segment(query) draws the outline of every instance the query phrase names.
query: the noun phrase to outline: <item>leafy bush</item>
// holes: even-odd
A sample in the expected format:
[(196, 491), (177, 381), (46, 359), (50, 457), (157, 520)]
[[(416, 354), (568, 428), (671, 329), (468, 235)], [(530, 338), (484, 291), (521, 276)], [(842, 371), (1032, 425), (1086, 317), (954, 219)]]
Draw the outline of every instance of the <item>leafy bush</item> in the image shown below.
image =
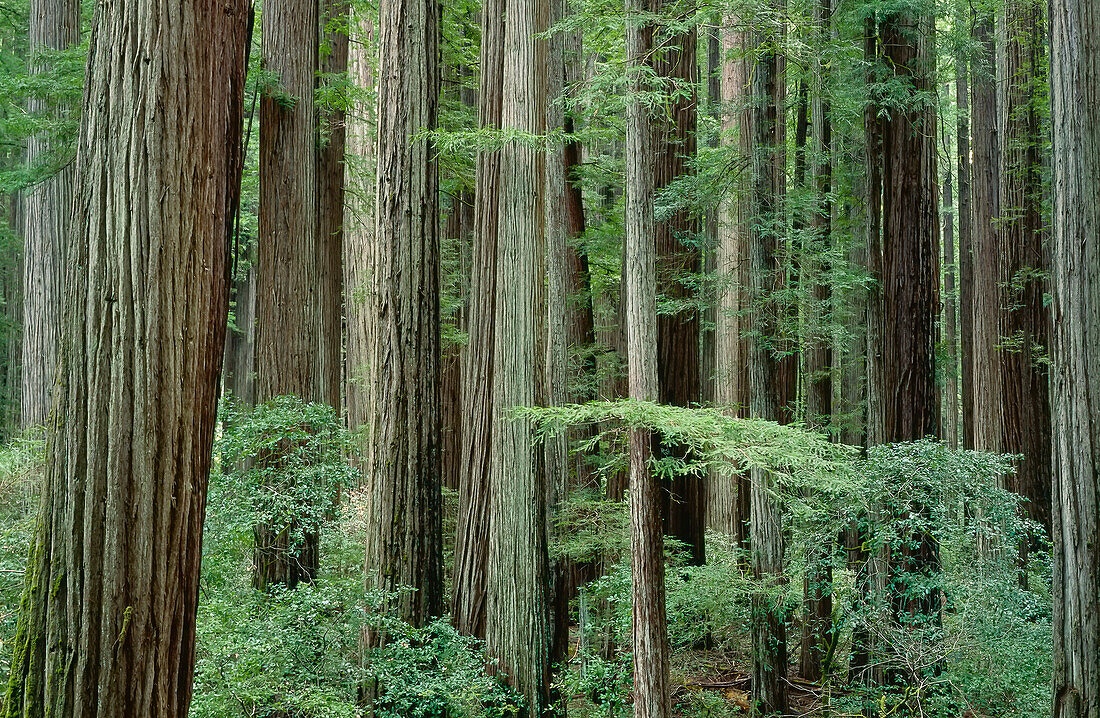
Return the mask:
[(308, 403), (292, 396), (283, 396), (254, 407), (243, 407), (230, 401), (223, 402), (222, 413), (224, 429), (215, 446), (223, 476), (212, 482), (211, 492), (220, 520), (226, 523), (226, 529), (242, 537), (257, 524), (269, 526), (273, 533), (289, 532), (292, 553), (304, 545), (307, 534), (318, 534), (330, 520), (340, 492), (358, 484), (358, 472), (346, 460), (356, 447), (352, 435), (342, 425), (334, 409), (324, 404)]

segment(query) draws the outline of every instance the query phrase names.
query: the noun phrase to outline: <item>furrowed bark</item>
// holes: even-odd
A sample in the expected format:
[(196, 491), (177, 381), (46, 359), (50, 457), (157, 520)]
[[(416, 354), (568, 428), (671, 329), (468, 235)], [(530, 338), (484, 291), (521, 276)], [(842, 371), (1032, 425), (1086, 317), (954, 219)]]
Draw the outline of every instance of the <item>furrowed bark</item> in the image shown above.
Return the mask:
[(227, 243), (239, 184), (241, 120), (250, 10), (246, 2), (195, 2), (178, 6), (122, 1), (98, 7), (87, 71), (67, 269), (56, 420), (52, 423), (41, 514), (29, 561), (3, 714), (7, 717), (128, 718), (132, 716), (186, 717), (190, 706), (202, 533), (227, 313)]

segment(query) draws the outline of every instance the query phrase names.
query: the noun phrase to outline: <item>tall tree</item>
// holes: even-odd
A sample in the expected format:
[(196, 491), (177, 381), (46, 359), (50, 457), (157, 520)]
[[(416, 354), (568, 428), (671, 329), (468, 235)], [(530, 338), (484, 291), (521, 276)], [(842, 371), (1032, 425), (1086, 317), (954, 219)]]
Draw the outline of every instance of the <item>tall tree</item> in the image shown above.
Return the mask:
[[(317, 311), (319, 396), (325, 403), (339, 410), (341, 406), (344, 361), (343, 346), (343, 240), (346, 131), (346, 114), (343, 97), (332, 97), (327, 106), (319, 107), (319, 145), (316, 152), (316, 230), (318, 301)], [(338, 81), (337, 77), (348, 71), (349, 39), (347, 34), (348, 6), (345, 0), (321, 0), (320, 15), (319, 79), (323, 87), (333, 87)]]
[(1037, 0), (1013, 0), (1005, 4), (1005, 17), (1001, 27), (1004, 64), (1000, 206), (998, 243), (1002, 259), (1000, 324), (1004, 419), (1004, 452), (1023, 456), (1009, 487), (1027, 499), (1025, 509), (1031, 518), (1050, 531), (1051, 441), (1049, 378), (1044, 358), (1050, 339), (1049, 315), (1044, 302), (1046, 264), (1043, 245), (1043, 185), (1041, 159), (1044, 131), (1041, 124), (1039, 86), (1042, 77), (1044, 12)]
[(370, 101), (376, 81), (372, 52), (375, 17), (357, 10), (352, 20), (354, 36), (349, 44), (348, 72), (350, 81), (358, 90), (350, 99), (346, 114), (346, 162), (353, 163), (352, 170), (346, 173), (342, 252), (344, 299), (346, 322), (344, 388), (348, 427), (353, 431), (365, 431), (368, 435), (372, 408), (373, 381), (371, 377), (372, 329), (374, 308), (374, 201), (376, 164), (375, 141), (375, 103)]
[[(492, 439), (490, 457), (490, 515), (488, 544), (486, 649), (509, 680), (525, 698), (528, 718), (538, 717), (549, 704), (549, 573), (546, 480), (532, 419), (513, 417), (513, 407), (536, 406), (545, 400), (544, 372), (545, 196), (545, 154), (529, 142), (511, 138), (504, 141), (499, 158), (500, 185), (495, 288), (493, 355)], [(501, 121), (505, 133), (535, 136), (545, 133), (547, 46), (538, 34), (548, 29), (548, 5), (537, 0), (507, 0), (504, 40)]]
[(1053, 340), (1052, 392), (1054, 449), (1053, 525), (1054, 529), (1054, 643), (1053, 718), (1097, 718), (1100, 714), (1100, 589), (1100, 431), (1093, 408), (1100, 399), (1100, 356), (1093, 350), (1100, 342), (1100, 316), (1095, 298), (1100, 294), (1100, 169), (1100, 47), (1100, 5), (1084, 0), (1052, 0), (1050, 5), (1054, 223), (1052, 240)]
[[(942, 185), (943, 221), (943, 284), (944, 290), (943, 313), (944, 317), (942, 339), (946, 349), (946, 361), (942, 411), (942, 437), (951, 449), (957, 449), (959, 444), (958, 428), (959, 424), (958, 347), (958, 300), (956, 280), (955, 239), (954, 225), (955, 217), (953, 175), (950, 161), (947, 162)], [(950, 97), (950, 85), (945, 85), (944, 97)]]
[[(973, 373), (970, 368), (974, 351), (973, 342), (973, 275), (972, 232), (970, 112), (969, 86), (970, 61), (963, 52), (956, 54), (956, 86), (957, 126), (956, 130), (957, 164), (958, 218), (959, 310), (958, 331), (960, 339), (960, 353), (959, 357), (961, 384), (963, 446), (973, 447), (974, 410), (975, 394), (973, 384)], [(964, 27), (969, 27), (968, 19), (961, 12), (955, 21)]]
[[(64, 267), (72, 203), (74, 174), (72, 164), (65, 162), (54, 173), (29, 188), (22, 197), (24, 252), (22, 371), (22, 425), (46, 424), (51, 405), (55, 382), (61, 323), (60, 311), (64, 294)], [(79, 0), (31, 0), (28, 42), (31, 74), (49, 73), (51, 66), (40, 57), (42, 53), (67, 49), (80, 41), (81, 21)], [(51, 150), (57, 151), (43, 133), (30, 137), (27, 144), (27, 163), (30, 167), (51, 162)], [(68, 107), (57, 105), (56, 99), (35, 96), (28, 103), (28, 112), (34, 114), (48, 110), (59, 115), (67, 115)]]
[[(935, 106), (932, 99), (934, 67), (932, 16), (901, 11), (884, 14), (879, 24), (881, 46), (889, 73), (908, 91), (904, 101), (887, 110), (882, 122), (882, 241), (879, 256), (872, 261), (879, 267), (880, 301), (876, 352), (882, 362), (872, 381), (881, 382), (873, 394), (872, 410), (876, 415), (872, 443), (912, 441), (935, 435), (939, 428), (939, 400), (935, 377), (936, 318), (939, 310), (939, 235)], [(902, 583), (930, 575), (939, 569), (938, 544), (928, 530), (916, 530), (890, 557), (890, 578), (900, 584), (893, 587), (894, 613), (934, 620), (938, 613), (939, 591), (931, 589), (914, 596)]]
[[(781, 292), (786, 287), (787, 273), (782, 251), (785, 240), (785, 116), (785, 22), (779, 18), (786, 9), (785, 0), (771, 0), (769, 8), (775, 15), (757, 26), (757, 55), (752, 77), (753, 138), (751, 188), (752, 227), (749, 260), (751, 280), (751, 308), (754, 337), (748, 356), (751, 413), (755, 417), (789, 422), (788, 392), (794, 382), (787, 375), (793, 364), (782, 355), (786, 343), (781, 335), (786, 310)], [(774, 496), (774, 479), (768, 471), (753, 470), (750, 493), (751, 515), (750, 547), (753, 578), (760, 584), (752, 599), (753, 684), (753, 715), (786, 714), (788, 706), (786, 679), (788, 657), (784, 608), (772, 589), (783, 576), (784, 545), (780, 504)]]
[(379, 6), (379, 70), (376, 217), (374, 237), (375, 291), (371, 364), (376, 383), (367, 466), (371, 496), (369, 501), (366, 562), (368, 583), (391, 592), (407, 586), (417, 590), (399, 593), (396, 610), (402, 619), (419, 626), (442, 612), (442, 583), (440, 357), (440, 248), (438, 198), (439, 173), (433, 145), (420, 135), (436, 128), (439, 90), (439, 4), (431, 0), (382, 0)]
[[(626, 117), (625, 260), (624, 265), (629, 396), (636, 401), (653, 401), (658, 397), (657, 274), (657, 251), (653, 212), (657, 176), (654, 150), (655, 132), (643, 94), (650, 88), (647, 73), (651, 70), (654, 29), (648, 16), (656, 10), (656, 0), (626, 0), (626, 55), (629, 66), (631, 95)], [(630, 486), (632, 638), (634, 665), (634, 718), (669, 718), (670, 714), (669, 667), (665, 596), (664, 537), (662, 528), (660, 483), (650, 466), (652, 438), (647, 430), (633, 429), (629, 439)]]
[[(315, 69), (318, 55), (318, 0), (266, 0), (262, 14), (262, 65), (279, 79), (265, 88), (260, 104), (260, 200), (258, 226), (256, 329), (257, 401), (263, 402), (281, 395), (294, 395), (306, 401), (322, 401), (318, 335), (316, 176), (314, 102)], [(295, 545), (295, 528), (281, 530), (259, 523), (255, 528), (255, 587), (262, 588), (274, 583), (292, 587), (315, 578), (319, 559), (319, 535), (308, 527), (300, 546)]]
[[(743, 312), (747, 304), (747, 260), (750, 224), (746, 204), (748, 172), (738, 172), (734, 177), (734, 191), (725, 192), (718, 208), (718, 234), (715, 249), (715, 272), (718, 285), (715, 318), (715, 403), (732, 407), (735, 413), (744, 414), (748, 403), (747, 354), (742, 330)], [(721, 94), (721, 142), (737, 159), (738, 166), (749, 163), (751, 156), (749, 84), (751, 62), (749, 56), (751, 34), (745, 30), (739, 17), (732, 13), (725, 16), (722, 23)], [(708, 498), (708, 512), (712, 518), (711, 525), (730, 534), (740, 549), (747, 550), (748, 505), (749, 481), (744, 475), (730, 477), (714, 476)]]
[(971, 88), (972, 102), (972, 226), (971, 230), (972, 268), (972, 315), (969, 325), (972, 336), (972, 351), (967, 369), (972, 375), (973, 401), (971, 448), (995, 452), (1001, 451), (1003, 419), (1000, 346), (1001, 258), (997, 242), (1000, 158), (995, 46), (993, 32), (993, 10), (980, 6), (974, 10), (974, 35), (982, 51), (974, 60), (976, 67)]
[[(657, 318), (657, 328), (659, 401), (666, 404), (688, 406), (701, 401), (700, 354), (700, 315), (691, 300), (694, 296), (691, 279), (701, 268), (698, 234), (699, 222), (690, 209), (679, 209), (669, 217), (655, 222), (658, 291), (661, 296), (686, 307), (674, 312), (661, 312)], [(659, 192), (690, 172), (697, 148), (697, 31), (692, 28), (666, 37), (654, 47), (654, 68), (658, 75), (668, 79), (669, 95), (666, 109), (654, 128), (655, 175), (656, 187)], [(665, 533), (687, 545), (692, 565), (701, 565), (705, 562), (706, 482), (700, 477), (689, 473), (663, 482)], [(660, 0), (658, 11), (673, 5), (673, 0)]]
[[(493, 417), (495, 317), (499, 207), (501, 186), (499, 150), (481, 150), (477, 159), (475, 196), (476, 200), (471, 275), (470, 301), (467, 316), (468, 345), (463, 361), (462, 396), (463, 408), (461, 468), (454, 571), (452, 611), (456, 628), (464, 634), (482, 637), (486, 635), (486, 590), (490, 512), (490, 451), (494, 429)], [(504, 58), (504, 14), (506, 0), (486, 0), (481, 9), (481, 37), (478, 123), (481, 129), (500, 130), (502, 117)]]
[(31, 552), (3, 715), (120, 718), (135, 716), (186, 717), (190, 703), (202, 533), (227, 310), (227, 236), (239, 181), (240, 134), (250, 7), (244, 2), (199, 2), (173, 6), (123, 0), (100, 8), (88, 64), (79, 144), (60, 361), (59, 417), (51, 428), (41, 519)]
[[(833, 243), (832, 226), (833, 136), (830, 80), (826, 57), (831, 40), (832, 0), (815, 0), (815, 13), (818, 33), (814, 41), (815, 55), (812, 86), (813, 196), (809, 253), (802, 263), (811, 282), (809, 315), (817, 328), (808, 328), (805, 348), (806, 415), (809, 425), (828, 430), (833, 418), (833, 363), (832, 336), (828, 330), (832, 299), (826, 275), (829, 268), (821, 258), (826, 257)], [(807, 557), (807, 567), (804, 579), (804, 617), (800, 657), (800, 674), (807, 680), (818, 681), (823, 678), (824, 664), (833, 638), (831, 545), (825, 542), (814, 546)]]

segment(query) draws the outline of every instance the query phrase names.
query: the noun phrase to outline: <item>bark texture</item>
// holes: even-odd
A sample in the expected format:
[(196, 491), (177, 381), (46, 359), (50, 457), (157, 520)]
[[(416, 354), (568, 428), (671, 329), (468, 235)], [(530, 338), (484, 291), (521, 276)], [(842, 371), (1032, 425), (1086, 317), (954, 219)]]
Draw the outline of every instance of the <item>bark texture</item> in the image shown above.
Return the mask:
[[(53, 174), (28, 188), (21, 198), (23, 221), (24, 260), (21, 421), (23, 426), (46, 425), (52, 404), (60, 342), (61, 310), (64, 294), (65, 261), (73, 199), (74, 168), (71, 163), (64, 163)], [(81, 29), (80, 4), (77, 0), (33, 0), (30, 4), (29, 46), (31, 74), (49, 73), (50, 68), (36, 55), (41, 52), (63, 50), (79, 42)], [(35, 135), (28, 139), (26, 160), (29, 167), (49, 162), (52, 148), (47, 137)], [(28, 113), (50, 112), (53, 116), (64, 117), (70, 109), (57, 103), (56, 98), (33, 97), (28, 104)]]
[[(638, 96), (650, 87), (645, 75), (653, 47), (653, 27), (639, 14), (655, 12), (655, 0), (626, 0), (626, 49), (633, 99), (628, 105), (626, 131), (625, 262), (624, 266), (629, 396), (636, 401), (654, 401), (658, 395), (657, 248), (653, 212), (657, 176), (654, 129), (648, 108)], [(629, 437), (631, 542), (632, 637), (634, 668), (633, 714), (634, 718), (670, 718), (668, 641), (665, 604), (664, 549), (661, 514), (661, 486), (649, 464), (653, 439), (647, 430), (634, 429)]]
[[(654, 127), (655, 179), (658, 193), (690, 172), (697, 145), (697, 32), (693, 29), (667, 38), (655, 46), (653, 66), (658, 75), (669, 80), (668, 90), (672, 93), (663, 112)], [(683, 309), (657, 315), (657, 363), (660, 403), (687, 407), (701, 401), (700, 354), (700, 317), (697, 309), (688, 302)], [(678, 209), (666, 220), (655, 221), (658, 293), (664, 300), (685, 303), (694, 298), (691, 277), (700, 272), (699, 222), (690, 209)], [(706, 482), (702, 476), (686, 475), (661, 482), (666, 534), (684, 543), (690, 553), (689, 560), (694, 565), (705, 564)], [(671, 4), (671, 0), (661, 0), (659, 8)], [(673, 451), (682, 455), (683, 450), (676, 446)]]
[(972, 338), (972, 349), (968, 371), (972, 373), (973, 406), (970, 448), (994, 452), (1001, 451), (1003, 428), (1003, 411), (1000, 356), (1001, 252), (997, 244), (997, 223), (999, 216), (1000, 131), (998, 120), (996, 70), (992, 11), (977, 10), (973, 30), (982, 52), (975, 60), (972, 88), (972, 228), (971, 232), (972, 266), (972, 296), (970, 329)]
[[(470, 300), (467, 322), (469, 340), (463, 364), (462, 394), (463, 398), (462, 452), (453, 589), (452, 615), (457, 629), (467, 635), (486, 637), (486, 580), (490, 518), (490, 450), (494, 432), (493, 413), (497, 242), (500, 201), (500, 150), (480, 151), (477, 160), (475, 230), (473, 241)], [(481, 10), (481, 34), (478, 126), (485, 129), (500, 129), (503, 98), (505, 0), (487, 0)]]
[[(343, 254), (345, 183), (346, 113), (340, 106), (320, 108), (319, 123), (320, 128), (319, 145), (316, 152), (316, 194), (317, 226), (316, 231), (318, 303), (317, 312), (319, 396), (323, 402), (337, 409), (338, 416), (342, 405), (344, 359), (343, 352), (344, 315)], [(322, 83), (332, 83), (332, 76), (348, 72), (349, 40), (347, 33), (348, 7), (344, 0), (320, 0), (320, 30), (321, 44), (318, 67)]]
[[(545, 400), (544, 368), (545, 256), (545, 155), (542, 149), (514, 139), (505, 142), (500, 153), (500, 211), (498, 216), (493, 349), (492, 439), (490, 457), (490, 520), (488, 533), (487, 612), (486, 650), (509, 681), (525, 698), (527, 718), (540, 716), (549, 703), (549, 572), (546, 479), (532, 419), (513, 416), (513, 408), (541, 405)], [(536, 36), (548, 27), (548, 6), (538, 0), (507, 0), (504, 40), (501, 119), (503, 129), (536, 136), (545, 132), (547, 43)]]
[(1051, 532), (1051, 439), (1049, 375), (1045, 361), (1050, 334), (1049, 313), (1044, 304), (1046, 263), (1043, 246), (1043, 211), (1042, 146), (1044, 141), (1037, 84), (1042, 76), (1044, 25), (1044, 13), (1036, 0), (1014, 0), (1006, 4), (1002, 41), (1005, 79), (1003, 89), (1000, 219), (998, 223), (998, 242), (1001, 255), (1001, 319), (1004, 426), (1003, 452), (1023, 456), (1015, 475), (1009, 477), (1009, 487), (1027, 500), (1024, 508), (1030, 518)]
[[(882, 289), (878, 337), (881, 362), (872, 410), (878, 414), (873, 443), (912, 441), (935, 435), (939, 428), (939, 398), (935, 378), (936, 319), (939, 312), (939, 233), (935, 110), (929, 96), (934, 68), (932, 17), (898, 13), (885, 15), (880, 22), (880, 37), (887, 67), (911, 92), (905, 105), (889, 110), (882, 124), (883, 192), (883, 229), (879, 279)], [(916, 576), (932, 576), (939, 568), (938, 543), (928, 531), (917, 531), (889, 553), (889, 566), (894, 614), (938, 620), (940, 593), (937, 589), (912, 597), (904, 586)], [(913, 512), (924, 512), (926, 507), (915, 506)]]
[[(278, 85), (266, 87), (260, 102), (260, 204), (258, 221), (256, 358), (257, 364), (256, 401), (263, 402), (282, 395), (294, 395), (305, 401), (323, 401), (320, 378), (321, 363), (318, 336), (318, 290), (314, 90), (318, 45), (318, 4), (316, 0), (268, 0), (262, 11), (262, 63), (265, 69), (278, 75)], [(255, 588), (278, 584), (294, 587), (301, 581), (313, 581), (318, 568), (319, 536), (308, 531), (303, 546), (291, 546), (292, 528), (280, 530), (263, 524), (255, 526)]]
[(404, 620), (419, 627), (442, 612), (442, 549), (440, 369), (440, 246), (438, 197), (439, 175), (432, 142), (415, 137), (436, 128), (438, 110), (440, 5), (432, 0), (383, 0), (379, 7), (379, 69), (376, 222), (374, 235), (375, 291), (371, 364), (376, 385), (367, 467), (370, 477), (366, 563), (368, 584), (390, 591), (409, 586), (417, 590), (400, 594), (395, 611)]
[(1100, 718), (1100, 558), (1100, 433), (1094, 409), (1100, 399), (1100, 357), (1095, 350), (1100, 340), (1100, 236), (1100, 110), (1100, 5), (1084, 0), (1052, 0), (1051, 5), (1051, 77), (1052, 89), (1054, 216), (1052, 257), (1053, 321), (1053, 393), (1054, 477), (1053, 500), (1054, 550), (1054, 653), (1053, 718)]
[[(958, 298), (956, 280), (956, 268), (954, 187), (951, 167), (949, 162), (942, 183), (943, 223), (943, 286), (944, 290), (943, 307), (943, 342), (946, 348), (946, 360), (942, 409), (942, 437), (949, 447), (956, 450), (959, 445), (959, 422), (960, 416), (958, 370)], [(945, 97), (950, 93), (950, 86), (945, 86)]]
[(51, 427), (41, 516), (30, 556), (3, 716), (113, 718), (187, 715), (191, 693), (202, 530), (227, 312), (227, 240), (239, 179), (239, 151), (249, 8), (245, 2), (146, 3), (122, 1), (99, 7), (91, 43), (78, 152), (72, 240), (68, 254), (57, 419)]
[[(734, 415), (745, 415), (748, 403), (747, 358), (743, 336), (743, 311), (748, 305), (747, 289), (749, 233), (750, 225), (746, 200), (749, 172), (739, 171), (733, 179), (731, 190), (725, 194), (718, 208), (717, 240), (715, 246), (715, 279), (717, 286), (714, 339), (715, 355), (714, 400), (717, 405), (728, 406)], [(732, 14), (724, 17), (721, 32), (722, 55), (720, 85), (721, 91), (721, 143), (735, 148), (740, 160), (747, 165), (751, 157), (749, 95), (750, 47), (751, 35), (740, 26), (740, 18)], [(748, 503), (748, 478), (740, 475), (730, 476), (712, 476), (708, 499), (709, 525), (734, 537), (735, 546), (747, 551)]]
[[(375, 138), (375, 106), (362, 96), (355, 96), (346, 116), (346, 162), (354, 162), (355, 171), (347, 173), (346, 197), (343, 226), (343, 275), (346, 336), (344, 387), (348, 427), (353, 431), (369, 431), (374, 383), (371, 370), (372, 334), (373, 318), (376, 313), (374, 291), (374, 201), (376, 165)], [(373, 57), (371, 52), (374, 36), (374, 19), (356, 17), (355, 22), (355, 37), (349, 48), (349, 78), (357, 87), (372, 91), (376, 83)]]
[[(748, 357), (751, 415), (764, 419), (790, 421), (785, 408), (791, 383), (786, 374), (793, 364), (783, 356), (782, 319), (786, 310), (779, 293), (786, 286), (787, 274), (781, 250), (786, 240), (783, 216), (786, 190), (785, 173), (785, 59), (782, 54), (786, 27), (777, 19), (758, 28), (758, 50), (752, 78), (753, 136), (751, 192), (752, 221), (750, 257), (752, 326), (755, 335)], [(774, 479), (768, 471), (754, 470), (751, 477), (750, 504), (751, 521), (750, 540), (752, 577), (759, 584), (752, 598), (753, 692), (753, 714), (767, 716), (788, 712), (786, 681), (788, 659), (785, 612), (774, 590), (783, 575), (784, 542), (782, 532), (782, 508), (772, 494)], [(772, 0), (771, 8), (779, 15), (785, 10), (785, 0)]]

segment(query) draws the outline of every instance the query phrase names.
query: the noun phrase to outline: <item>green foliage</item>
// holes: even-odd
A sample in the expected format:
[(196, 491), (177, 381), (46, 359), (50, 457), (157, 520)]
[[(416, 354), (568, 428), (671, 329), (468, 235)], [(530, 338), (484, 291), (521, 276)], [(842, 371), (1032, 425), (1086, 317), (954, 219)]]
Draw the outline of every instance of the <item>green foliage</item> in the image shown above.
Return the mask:
[(486, 660), (479, 641), (461, 635), (445, 620), (434, 621), (423, 628), (415, 628), (390, 616), (375, 612), (370, 622), (372, 629), (386, 634), (387, 640), (383, 647), (371, 650), (367, 655), (368, 675), (380, 685), (380, 697), (374, 702), (374, 715), (380, 718), (504, 718), (518, 715), (523, 704), (521, 696), (485, 673)]
[(194, 699), (191, 711), (192, 718), (227, 718), (241, 716), (285, 714), (331, 718), (359, 716), (355, 698), (361, 675), (355, 656), (359, 634), (365, 618), (363, 589), (361, 579), (327, 577), (312, 585), (266, 593), (252, 590), (247, 581), (247, 572), (237, 572), (246, 579), (212, 586), (205, 582), (198, 619), (198, 640)]
[[(212, 476), (204, 535), (193, 718), (229, 718), (266, 715), (291, 715), (303, 718), (350, 718), (364, 715), (357, 701), (361, 686), (369, 678), (380, 682), (383, 698), (376, 706), (376, 716), (449, 716), (453, 718), (494, 718), (512, 715), (517, 698), (484, 671), (487, 660), (478, 642), (460, 636), (442, 620), (418, 630), (381, 611), (387, 597), (365, 591), (362, 570), (365, 492), (354, 489), (358, 473), (346, 463), (353, 450), (353, 438), (341, 426), (331, 408), (290, 397), (281, 397), (251, 410), (228, 401), (221, 408), (225, 427), (216, 444), (222, 471)], [(322, 527), (321, 572), (315, 583), (258, 592), (251, 587), (252, 526), (261, 519), (316, 529)], [(385, 632), (390, 640), (364, 655), (362, 638), (366, 629)], [(334, 499), (337, 488), (349, 489), (338, 504)]]
[(223, 403), (224, 430), (217, 440), (216, 448), (224, 478), (212, 484), (212, 501), (219, 501), (232, 532), (241, 537), (246, 536), (255, 524), (263, 524), (277, 531), (290, 530), (292, 547), (303, 545), (306, 533), (318, 533), (330, 519), (340, 491), (358, 483), (358, 473), (344, 459), (356, 447), (352, 435), (343, 427), (334, 409), (325, 405), (306, 403), (295, 397), (285, 395), (255, 407), (244, 407), (229, 401)]
[(0, 676), (7, 676), (10, 671), (12, 641), (16, 632), (17, 610), (23, 590), (24, 573), (28, 552), (34, 534), (36, 513), (44, 474), (45, 444), (38, 431), (29, 435), (18, 437), (0, 448)]

